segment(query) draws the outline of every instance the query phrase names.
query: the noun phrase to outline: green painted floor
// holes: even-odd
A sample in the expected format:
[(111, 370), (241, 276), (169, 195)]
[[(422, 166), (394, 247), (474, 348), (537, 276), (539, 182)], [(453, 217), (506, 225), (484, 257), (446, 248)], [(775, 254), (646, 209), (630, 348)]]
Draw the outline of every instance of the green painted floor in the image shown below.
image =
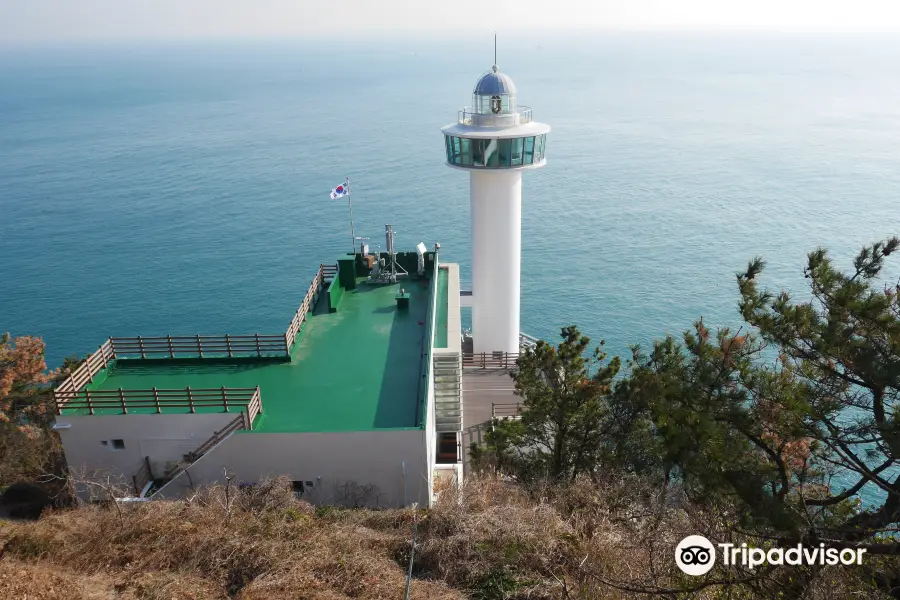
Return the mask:
[[(420, 387), (423, 347), (429, 288), (425, 280), (387, 286), (369, 286), (362, 284), (344, 294), (336, 313), (322, 313), (323, 294), (315, 314), (305, 324), (290, 362), (230, 361), (203, 362), (199, 360), (170, 362), (165, 359), (122, 361), (108, 378), (94, 383), (91, 389), (108, 390), (122, 389), (250, 387), (260, 386), (263, 412), (254, 424), (254, 431), (276, 432), (349, 431), (417, 427), (417, 415), (425, 393)], [(409, 311), (397, 312), (394, 298), (400, 286), (412, 294)]]
[(448, 304), (449, 288), (449, 270), (444, 268), (439, 268), (437, 287), (436, 320), (435, 327), (435, 338), (434, 347), (439, 348), (446, 348), (448, 343), (448, 314), (449, 308)]

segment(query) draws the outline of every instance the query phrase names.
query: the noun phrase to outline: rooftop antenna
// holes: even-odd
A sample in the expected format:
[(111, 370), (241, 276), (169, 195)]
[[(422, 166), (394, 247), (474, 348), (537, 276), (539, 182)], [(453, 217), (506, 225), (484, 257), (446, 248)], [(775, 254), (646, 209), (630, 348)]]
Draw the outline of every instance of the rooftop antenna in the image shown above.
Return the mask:
[(497, 34), (495, 30), (494, 41), (494, 65), (498, 64), (497, 63)]
[(392, 225), (385, 225), (386, 258), (381, 256), (382, 253), (379, 247), (376, 259), (378, 266), (377, 270), (367, 278), (367, 283), (386, 284), (391, 284), (396, 283), (398, 278), (407, 277), (409, 276), (408, 272), (397, 262), (397, 253), (395, 245), (395, 237)]

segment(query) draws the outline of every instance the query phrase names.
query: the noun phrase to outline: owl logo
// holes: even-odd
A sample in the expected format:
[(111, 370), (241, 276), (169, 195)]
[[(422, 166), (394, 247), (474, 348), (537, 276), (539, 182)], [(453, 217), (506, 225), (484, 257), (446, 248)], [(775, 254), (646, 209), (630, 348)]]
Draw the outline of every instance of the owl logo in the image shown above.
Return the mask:
[(700, 576), (705, 574), (713, 568), (715, 561), (715, 550), (713, 545), (707, 538), (697, 535), (692, 535), (683, 539), (676, 548), (675, 557), (676, 564), (681, 571), (692, 576)]

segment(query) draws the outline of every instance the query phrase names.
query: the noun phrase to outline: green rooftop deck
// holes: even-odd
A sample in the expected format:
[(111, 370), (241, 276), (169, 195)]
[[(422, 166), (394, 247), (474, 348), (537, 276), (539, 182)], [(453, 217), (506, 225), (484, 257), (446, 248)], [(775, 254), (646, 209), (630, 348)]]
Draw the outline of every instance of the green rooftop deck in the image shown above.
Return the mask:
[[(246, 388), (260, 387), (263, 413), (255, 422), (252, 430), (262, 432), (314, 432), (405, 428), (420, 427), (420, 409), (425, 391), (420, 389), (430, 282), (423, 280), (383, 286), (360, 284), (354, 289), (345, 291), (335, 313), (327, 312), (328, 294), (321, 294), (315, 311), (306, 319), (289, 359), (119, 359), (109, 373), (101, 373), (87, 389), (92, 391), (125, 389)], [(408, 311), (397, 310), (395, 297), (402, 286), (411, 295)], [(195, 412), (222, 412), (220, 407), (197, 408)], [(118, 409), (101, 409), (94, 414), (122, 414)], [(151, 408), (139, 408), (128, 413), (157, 412)], [(188, 412), (187, 408), (167, 408), (163, 412)], [(81, 414), (85, 411), (63, 410), (63, 414)]]

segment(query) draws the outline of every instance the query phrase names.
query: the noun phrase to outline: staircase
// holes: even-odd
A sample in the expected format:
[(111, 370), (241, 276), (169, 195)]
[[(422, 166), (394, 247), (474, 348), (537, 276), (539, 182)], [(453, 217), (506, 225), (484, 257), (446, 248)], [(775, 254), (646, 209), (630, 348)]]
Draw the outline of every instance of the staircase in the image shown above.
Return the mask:
[(338, 265), (329, 265), (321, 264), (323, 283), (329, 283), (334, 280), (337, 276), (338, 272)]
[(245, 412), (241, 412), (237, 417), (226, 425), (223, 429), (214, 432), (212, 436), (208, 439), (195, 450), (189, 453), (184, 456), (184, 461), (173, 466), (167, 471), (163, 477), (163, 481), (167, 482), (177, 477), (183, 471), (192, 465), (218, 444), (231, 435), (234, 431), (250, 429), (247, 420), (248, 418)]
[(435, 355), (433, 358), (435, 402), (436, 431), (440, 433), (448, 433), (461, 431), (463, 420), (461, 390), (462, 371), (459, 354), (447, 355)]

